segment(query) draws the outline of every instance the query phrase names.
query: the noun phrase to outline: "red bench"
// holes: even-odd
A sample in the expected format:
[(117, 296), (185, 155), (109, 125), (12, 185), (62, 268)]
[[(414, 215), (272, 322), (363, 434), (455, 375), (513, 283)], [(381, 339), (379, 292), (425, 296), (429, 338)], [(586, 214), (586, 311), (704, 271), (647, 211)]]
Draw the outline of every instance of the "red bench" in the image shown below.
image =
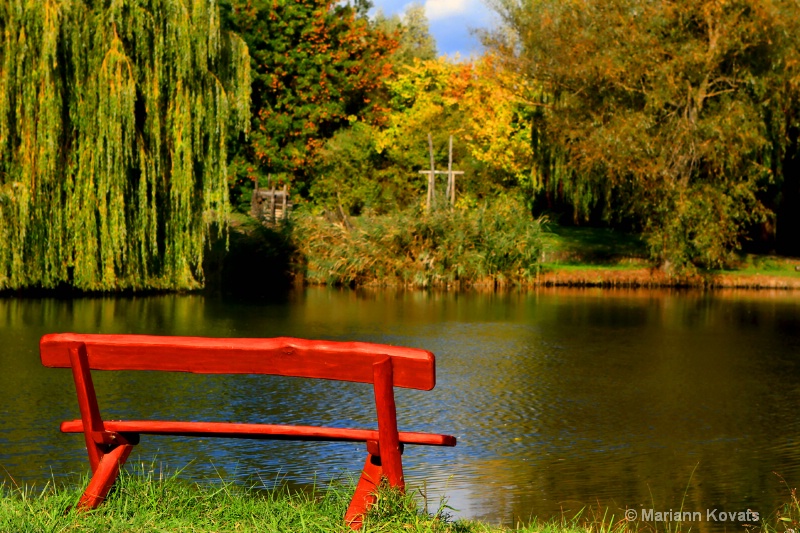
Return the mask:
[[(356, 342), (313, 341), (290, 338), (254, 339), (181, 337), (133, 335), (50, 334), (40, 340), (41, 361), (46, 367), (72, 368), (81, 418), (61, 423), (61, 432), (84, 434), (93, 475), (78, 504), (81, 509), (95, 509), (104, 499), (141, 434), (220, 437), (254, 439), (281, 439), (323, 441), (361, 441), (367, 444), (367, 459), (344, 519), (355, 530), (361, 526), (363, 514), (374, 501), (374, 492), (384, 476), (392, 487), (404, 488), (401, 456), (404, 444), (455, 446), (456, 438), (448, 435), (398, 431), (393, 387), (431, 390), (435, 384), (435, 362), (433, 354), (424, 350)], [(378, 429), (364, 429), (240, 423), (134, 420), (118, 421), (104, 420), (99, 411), (90, 370), (149, 370), (217, 374), (264, 374), (370, 383), (374, 385)]]

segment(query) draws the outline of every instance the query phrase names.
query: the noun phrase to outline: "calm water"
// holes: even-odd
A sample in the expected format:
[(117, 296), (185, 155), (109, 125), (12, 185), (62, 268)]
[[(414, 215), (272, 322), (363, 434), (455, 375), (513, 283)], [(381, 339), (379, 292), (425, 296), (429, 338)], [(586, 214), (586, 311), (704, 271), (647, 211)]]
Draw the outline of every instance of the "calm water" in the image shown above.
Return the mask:
[[(751, 509), (767, 516), (789, 499), (789, 489), (800, 484), (800, 295), (781, 293), (714, 293), (633, 291), (553, 290), (527, 294), (446, 294), (411, 292), (357, 292), (310, 288), (274, 303), (238, 303), (192, 295), (68, 300), (0, 299), (0, 476), (8, 483), (43, 483), (50, 479), (69, 481), (88, 470), (81, 436), (59, 434), (59, 421), (79, 417), (69, 370), (43, 369), (38, 360), (37, 339), (46, 332), (138, 333), (217, 336), (285, 336), (378, 342), (427, 348), (437, 355), (438, 383), (433, 392), (397, 390), (400, 429), (452, 433), (460, 439), (457, 448), (408, 447), (403, 461), (410, 486), (424, 485), (434, 504), (445, 494), (456, 515), (512, 525), (533, 516), (556, 517), (585, 508), (609, 508), (620, 516), (625, 508), (667, 510), (681, 508), (704, 513), (698, 530), (723, 530), (725, 525), (707, 522), (706, 508), (737, 512)], [(95, 378), (100, 405), (106, 417), (220, 420), (374, 427), (370, 386), (245, 376), (204, 376), (156, 373), (98, 373)], [(188, 478), (234, 480), (271, 486), (277, 481), (306, 484), (356, 476), (365, 456), (364, 445), (193, 439), (145, 436), (131, 459), (182, 471)]]

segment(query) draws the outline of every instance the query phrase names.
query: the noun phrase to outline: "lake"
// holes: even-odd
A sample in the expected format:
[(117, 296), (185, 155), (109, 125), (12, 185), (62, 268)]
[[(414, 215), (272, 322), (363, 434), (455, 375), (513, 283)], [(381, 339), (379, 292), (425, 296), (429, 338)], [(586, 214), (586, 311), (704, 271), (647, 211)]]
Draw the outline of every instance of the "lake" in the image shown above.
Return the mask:
[[(48, 332), (127, 333), (254, 337), (288, 336), (317, 339), (354, 340), (419, 347), (437, 354), (437, 387), (432, 391), (396, 390), (400, 430), (451, 433), (459, 438), (456, 448), (407, 447), (403, 459), (408, 485), (423, 488), (434, 511), (443, 495), (455, 516), (511, 525), (531, 519), (570, 516), (582, 508), (609, 509), (620, 517), (628, 507), (638, 512), (682, 510), (703, 513), (696, 530), (721, 532), (732, 525), (713, 521), (706, 513), (756, 511), (764, 519), (786, 502), (800, 481), (800, 297), (792, 292), (722, 292), (550, 289), (527, 293), (357, 291), (307, 287), (270, 302), (246, 302), (196, 295), (62, 299), (0, 298), (0, 476), (7, 485), (74, 481), (89, 470), (82, 437), (58, 432), (61, 420), (79, 417), (70, 370), (41, 368), (37, 339)], [(369, 385), (254, 376), (223, 376), (128, 372), (94, 374), (100, 407), (105, 417), (211, 420), (374, 427), (374, 402)], [(303, 488), (356, 477), (366, 455), (364, 444), (272, 442), (145, 436), (130, 459), (206, 483), (221, 479), (268, 488), (280, 482)]]

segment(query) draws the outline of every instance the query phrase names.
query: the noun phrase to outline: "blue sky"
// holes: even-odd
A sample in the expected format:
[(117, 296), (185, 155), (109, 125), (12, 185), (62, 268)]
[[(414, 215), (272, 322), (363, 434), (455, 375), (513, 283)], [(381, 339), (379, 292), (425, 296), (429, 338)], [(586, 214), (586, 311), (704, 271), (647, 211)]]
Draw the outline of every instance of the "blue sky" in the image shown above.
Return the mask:
[(411, 0), (373, 0), (374, 9), (380, 9), (387, 15), (404, 13), (406, 7), (414, 3), (420, 4), (424, 6), (429, 21), (431, 33), (436, 39), (439, 54), (445, 54), (452, 56), (458, 53), (463, 57), (468, 57), (472, 54), (479, 54), (481, 50), (479, 39), (470, 33), (470, 28), (490, 28), (495, 17), (491, 9), (484, 4), (482, 0), (419, 0), (415, 3)]

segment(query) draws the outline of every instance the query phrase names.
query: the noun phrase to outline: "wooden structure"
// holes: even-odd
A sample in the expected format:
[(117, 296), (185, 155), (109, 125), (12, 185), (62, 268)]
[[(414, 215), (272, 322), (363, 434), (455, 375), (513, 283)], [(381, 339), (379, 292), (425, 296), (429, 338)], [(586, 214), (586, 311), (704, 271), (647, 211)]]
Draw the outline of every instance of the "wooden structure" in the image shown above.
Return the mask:
[(451, 206), (455, 204), (455, 175), (464, 175), (464, 171), (452, 170), (452, 157), (453, 137), (449, 136), (449, 146), (448, 171), (437, 171), (435, 168), (432, 134), (429, 132), (428, 137), (430, 160), (430, 171), (419, 171), (419, 174), (428, 174), (428, 184), (426, 204), (426, 211), (430, 212), (431, 206), (435, 206), (435, 176), (438, 174), (446, 174), (448, 178), (447, 186), (445, 195)]
[[(365, 510), (375, 501), (374, 492), (384, 476), (393, 487), (405, 488), (401, 459), (404, 444), (455, 446), (456, 438), (448, 435), (398, 431), (393, 387), (429, 390), (435, 386), (435, 360), (433, 354), (425, 350), (355, 342), (314, 341), (289, 338), (256, 339), (75, 334), (46, 334), (40, 341), (41, 360), (45, 367), (72, 368), (81, 418), (61, 423), (61, 432), (83, 433), (93, 475), (78, 504), (80, 509), (94, 509), (103, 501), (141, 434), (239, 438), (327, 441), (358, 441), (366, 443), (367, 458), (353, 497), (345, 515), (345, 521), (354, 529), (360, 529)], [(241, 423), (137, 420), (118, 421), (104, 420), (100, 413), (90, 370), (148, 370), (218, 374), (264, 374), (348, 381), (373, 384), (377, 415), (377, 429), (360, 429)]]
[(289, 201), (289, 195), (288, 188), (285, 184), (282, 189), (278, 190), (273, 183), (265, 189), (260, 189), (256, 180), (256, 182), (251, 201), (251, 216), (262, 222), (271, 223), (287, 219), (293, 205)]

